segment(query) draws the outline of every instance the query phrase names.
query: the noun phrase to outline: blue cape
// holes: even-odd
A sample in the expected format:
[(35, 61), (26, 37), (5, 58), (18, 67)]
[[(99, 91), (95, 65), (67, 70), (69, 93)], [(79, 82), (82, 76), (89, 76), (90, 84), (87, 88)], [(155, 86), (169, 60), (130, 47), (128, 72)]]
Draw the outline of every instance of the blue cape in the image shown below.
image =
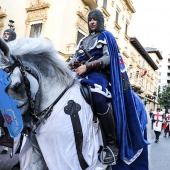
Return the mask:
[(122, 78), (121, 71), (125, 74), (127, 81), (129, 82), (128, 76), (125, 68), (123, 60), (119, 52), (116, 41), (113, 35), (108, 31), (104, 31), (101, 33), (105, 38), (107, 42), (109, 52), (110, 56), (110, 72), (111, 84), (112, 102), (114, 111), (114, 115), (116, 123), (117, 141), (118, 139), (119, 147), (119, 157), (123, 160), (129, 160), (134, 157), (138, 150), (145, 147), (150, 143), (146, 141), (144, 137), (144, 130), (146, 129), (147, 119), (147, 113), (144, 105), (141, 99), (132, 90), (130, 86), (128, 88), (125, 93), (123, 90)]

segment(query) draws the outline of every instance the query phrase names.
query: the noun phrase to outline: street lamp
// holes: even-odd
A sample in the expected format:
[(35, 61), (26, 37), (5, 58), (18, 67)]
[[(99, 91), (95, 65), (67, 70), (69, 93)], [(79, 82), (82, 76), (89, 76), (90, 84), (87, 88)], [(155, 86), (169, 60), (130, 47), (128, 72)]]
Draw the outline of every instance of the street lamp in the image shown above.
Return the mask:
[(154, 105), (154, 111), (155, 109), (155, 100), (157, 96), (157, 93), (155, 92), (153, 93)]

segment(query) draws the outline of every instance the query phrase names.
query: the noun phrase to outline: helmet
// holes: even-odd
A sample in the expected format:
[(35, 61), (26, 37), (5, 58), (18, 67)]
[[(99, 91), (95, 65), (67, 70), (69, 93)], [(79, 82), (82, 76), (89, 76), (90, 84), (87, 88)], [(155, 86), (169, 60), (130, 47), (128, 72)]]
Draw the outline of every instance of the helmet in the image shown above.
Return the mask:
[[(90, 18), (95, 18), (97, 21), (97, 27), (95, 31), (96, 32), (100, 32), (104, 30), (104, 18), (103, 14), (100, 10), (96, 9), (94, 9), (90, 11), (88, 15), (88, 20), (89, 22)], [(89, 26), (88, 24), (89, 33), (90, 32), (91, 34), (92, 31)]]
[(7, 42), (12, 41), (16, 39), (16, 33), (11, 29), (6, 29), (3, 34), (3, 36), (5, 32), (9, 32), (10, 34), (9, 38), (7, 39), (9, 40), (4, 40)]

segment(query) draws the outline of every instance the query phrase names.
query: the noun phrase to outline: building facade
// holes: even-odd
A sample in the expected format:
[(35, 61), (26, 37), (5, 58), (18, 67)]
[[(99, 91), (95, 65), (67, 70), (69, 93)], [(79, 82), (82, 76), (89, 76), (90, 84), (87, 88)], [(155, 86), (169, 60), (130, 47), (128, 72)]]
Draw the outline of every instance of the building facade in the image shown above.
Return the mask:
[(160, 91), (162, 91), (163, 86), (166, 86), (170, 84), (170, 54), (168, 52), (164, 51), (163, 53), (165, 57), (163, 59), (160, 63), (159, 66), (159, 81)]
[[(153, 96), (154, 92), (158, 93), (158, 71), (157, 73), (158, 66), (153, 56), (146, 51), (138, 41), (137, 39), (129, 36), (130, 25), (132, 16), (136, 11), (131, 0), (60, 0), (24, 0), (20, 1), (16, 0), (0, 0), (0, 35), (2, 36), (4, 30), (10, 27), (15, 30), (17, 34), (17, 38), (24, 37), (30, 37), (41, 36), (49, 38), (54, 44), (59, 54), (64, 60), (68, 60), (74, 53), (80, 39), (88, 34), (88, 28), (87, 17), (88, 13), (91, 9), (98, 8), (104, 13), (105, 21), (105, 28), (111, 32), (112, 32), (115, 37), (121, 54), (122, 54), (130, 79), (131, 85), (134, 90), (145, 102), (147, 97), (148, 99), (146, 105), (149, 110), (152, 106), (153, 102), (156, 103), (156, 102), (145, 95)], [(142, 76), (142, 74), (147, 70), (146, 75)]]

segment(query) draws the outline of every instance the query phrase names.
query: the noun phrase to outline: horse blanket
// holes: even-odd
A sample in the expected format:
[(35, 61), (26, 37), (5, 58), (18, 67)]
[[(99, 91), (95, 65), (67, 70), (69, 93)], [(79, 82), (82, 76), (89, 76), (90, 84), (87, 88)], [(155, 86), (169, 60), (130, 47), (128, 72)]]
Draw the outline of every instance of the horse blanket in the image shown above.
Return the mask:
[[(36, 131), (36, 137), (40, 148), (44, 158), (47, 165), (50, 170), (81, 170), (79, 162), (75, 145), (75, 141), (74, 134), (72, 127), (72, 123), (69, 115), (66, 114), (63, 109), (67, 104), (69, 100), (73, 100), (81, 106), (81, 110), (78, 112), (80, 120), (82, 126), (83, 136), (83, 143), (82, 152), (85, 159), (89, 167), (87, 170), (94, 170), (98, 161), (98, 152), (101, 140), (99, 139), (100, 131), (98, 123), (92, 123), (93, 116), (91, 108), (86, 102), (82, 96), (79, 89), (79, 85), (75, 85), (69, 89), (54, 107), (50, 117), (49, 117), (45, 123), (40, 125)], [(26, 170), (30, 170), (30, 164), (32, 157), (30, 157), (33, 151), (30, 143), (27, 138), (24, 144), (23, 144), (21, 152), (19, 156), (20, 158), (20, 162), (22, 169)]]

